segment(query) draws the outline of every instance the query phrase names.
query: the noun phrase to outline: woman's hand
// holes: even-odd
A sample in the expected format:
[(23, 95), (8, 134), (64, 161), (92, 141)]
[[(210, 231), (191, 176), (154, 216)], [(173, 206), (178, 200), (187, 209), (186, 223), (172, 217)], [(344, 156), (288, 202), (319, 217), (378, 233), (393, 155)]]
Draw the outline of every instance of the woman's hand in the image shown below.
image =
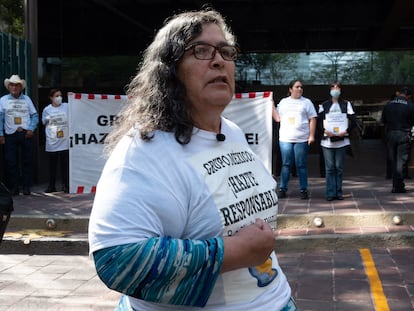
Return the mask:
[(242, 228), (234, 236), (226, 237), (224, 239), (224, 260), (221, 273), (241, 268), (250, 267), (262, 264), (263, 262), (267, 260), (274, 249), (275, 245), (275, 234), (269, 224), (261, 219), (256, 219), (255, 223)]

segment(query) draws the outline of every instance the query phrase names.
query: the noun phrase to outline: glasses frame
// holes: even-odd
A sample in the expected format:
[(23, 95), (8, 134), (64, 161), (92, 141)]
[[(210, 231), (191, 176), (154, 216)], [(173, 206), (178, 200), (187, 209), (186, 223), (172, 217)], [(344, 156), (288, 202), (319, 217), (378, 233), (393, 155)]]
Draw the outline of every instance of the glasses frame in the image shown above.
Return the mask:
[[(196, 42), (191, 44), (183, 49), (186, 51), (193, 50), (193, 54), (196, 59), (203, 60), (211, 60), (215, 58), (217, 52), (219, 53), (222, 58), (226, 61), (236, 61), (238, 57), (239, 50), (236, 46), (229, 44), (222, 44), (218, 46), (213, 45), (205, 42)], [(209, 58), (202, 58), (198, 57), (195, 48), (201, 45), (208, 46), (214, 48)], [(229, 59), (226, 55), (226, 58), (222, 53), (221, 49), (225, 47), (229, 47), (234, 48), (235, 53), (234, 57)]]

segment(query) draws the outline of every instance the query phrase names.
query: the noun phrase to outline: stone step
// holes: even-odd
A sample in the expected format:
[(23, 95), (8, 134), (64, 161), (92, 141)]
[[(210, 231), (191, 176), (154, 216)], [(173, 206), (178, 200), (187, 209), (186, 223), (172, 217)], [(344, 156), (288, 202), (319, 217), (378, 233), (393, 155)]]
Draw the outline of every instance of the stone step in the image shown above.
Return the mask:
[[(298, 214), (282, 214), (278, 215), (277, 226), (278, 229), (296, 229), (315, 228), (319, 227), (324, 228), (331, 228), (366, 227), (385, 226), (414, 225), (414, 212), (376, 212), (354, 213), (347, 213), (335, 214), (327, 212), (320, 213)], [(41, 215), (37, 216), (17, 215), (12, 214), (6, 231), (33, 230), (47, 230), (70, 231), (80, 233), (86, 233), (88, 229), (89, 216), (71, 216)], [(396, 215), (399, 219), (399, 224), (396, 223)]]
[[(414, 247), (414, 226), (409, 226), (403, 225), (394, 230), (382, 231), (377, 227), (377, 231), (364, 230), (359, 227), (350, 227), (343, 231), (334, 231), (330, 232), (323, 228), (310, 229), (287, 229), (285, 230), (279, 229), (275, 244), (275, 249), (279, 252), (290, 252), (324, 250), (340, 250), (362, 248), (385, 247)], [(19, 233), (6, 233), (0, 245), (0, 254), (51, 254), (57, 255), (72, 254), (87, 255), (89, 250), (87, 233), (77, 233), (60, 231), (42, 230), (26, 230)]]
[(277, 225), (278, 229), (297, 229), (321, 227), (324, 228), (335, 228), (339, 227), (343, 228), (352, 227), (363, 227), (386, 226), (414, 225), (414, 213), (401, 211), (402, 212), (375, 212), (353, 213), (347, 213), (335, 214), (328, 212), (301, 214), (279, 214), (277, 220)]
[(7, 231), (26, 230), (32, 230), (36, 229), (41, 230), (57, 230), (61, 231), (86, 232), (88, 231), (89, 217), (87, 216), (71, 216), (41, 215), (37, 216), (29, 215), (31, 216), (23, 215), (13, 215), (12, 213), (9, 223), (7, 227)]

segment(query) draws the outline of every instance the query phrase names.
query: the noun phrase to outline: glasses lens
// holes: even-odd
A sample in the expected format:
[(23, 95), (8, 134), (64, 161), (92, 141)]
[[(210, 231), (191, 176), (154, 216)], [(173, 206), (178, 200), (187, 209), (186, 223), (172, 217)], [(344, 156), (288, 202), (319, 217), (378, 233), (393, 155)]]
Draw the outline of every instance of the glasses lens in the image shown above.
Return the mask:
[(195, 57), (201, 60), (208, 60), (213, 58), (215, 47), (208, 45), (203, 44), (199, 44), (194, 46), (194, 51)]
[(237, 59), (237, 50), (235, 47), (231, 46), (223, 46), (219, 48), (219, 52), (223, 58), (223, 59), (231, 61)]

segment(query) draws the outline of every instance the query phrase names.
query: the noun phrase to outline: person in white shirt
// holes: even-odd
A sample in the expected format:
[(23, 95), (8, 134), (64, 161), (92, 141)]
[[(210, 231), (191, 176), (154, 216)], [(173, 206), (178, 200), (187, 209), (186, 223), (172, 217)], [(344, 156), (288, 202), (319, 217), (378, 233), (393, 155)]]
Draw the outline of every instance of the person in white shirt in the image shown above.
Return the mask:
[(3, 81), (6, 88), (10, 93), (5, 95), (0, 98), (0, 144), (5, 144), (5, 153), (6, 175), (10, 191), (14, 195), (19, 195), (20, 191), (20, 184), (22, 183), (24, 195), (31, 195), (31, 186), (33, 179), (33, 170), (34, 148), (35, 139), (34, 132), (37, 126), (39, 119), (37, 111), (30, 97), (22, 93), (26, 86), (26, 81), (17, 75), (13, 75)]
[(68, 120), (68, 105), (66, 102), (62, 102), (62, 92), (58, 89), (50, 89), (49, 96), (50, 104), (44, 108), (42, 115), (42, 122), (45, 127), (45, 133), (46, 139), (45, 150), (48, 156), (49, 168), (49, 181), (47, 189), (44, 191), (47, 193), (56, 192), (56, 179), (58, 162), (60, 162), (60, 169), (62, 184), (62, 189), (65, 193), (69, 193), (69, 181), (68, 177), (69, 163), (69, 143)]
[(289, 90), (290, 96), (283, 98), (279, 103), (274, 111), (273, 115), (276, 122), (280, 122), (279, 139), (279, 143), (282, 159), (282, 167), (280, 176), (279, 193), (279, 198), (284, 198), (287, 196), (288, 184), (290, 177), (293, 163), (295, 163), (297, 172), (299, 178), (300, 192), (301, 199), (308, 199), (308, 181), (307, 160), (309, 145), (315, 141), (316, 119), (317, 114), (313, 103), (307, 98), (302, 96), (303, 92), (303, 83), (299, 80), (292, 80), (289, 84)]
[(287, 279), (279, 265), (275, 253), (275, 230), (278, 205), (275, 180), (257, 156), (250, 148), (241, 129), (221, 115), (233, 97), (235, 89), (235, 61), (238, 55), (238, 48), (234, 37), (218, 12), (206, 9), (202, 11), (186, 12), (171, 17), (158, 32), (144, 54), (143, 61), (127, 92), (129, 101), (122, 110), (107, 139), (109, 156), (98, 183), (89, 224), (90, 253), (93, 257), (98, 275), (108, 287), (124, 294), (116, 310), (236, 310), (241, 311), (296, 310)]
[(355, 124), (355, 114), (351, 103), (341, 98), (341, 83), (337, 81), (330, 85), (330, 94), (331, 98), (320, 105), (318, 113), (319, 123), (322, 128), (319, 132), (322, 133), (321, 144), (325, 166), (326, 182), (326, 199), (329, 201), (336, 200), (343, 200), (343, 192), (342, 188), (344, 161), (346, 152), (349, 147), (350, 143), (349, 135), (350, 129)]

